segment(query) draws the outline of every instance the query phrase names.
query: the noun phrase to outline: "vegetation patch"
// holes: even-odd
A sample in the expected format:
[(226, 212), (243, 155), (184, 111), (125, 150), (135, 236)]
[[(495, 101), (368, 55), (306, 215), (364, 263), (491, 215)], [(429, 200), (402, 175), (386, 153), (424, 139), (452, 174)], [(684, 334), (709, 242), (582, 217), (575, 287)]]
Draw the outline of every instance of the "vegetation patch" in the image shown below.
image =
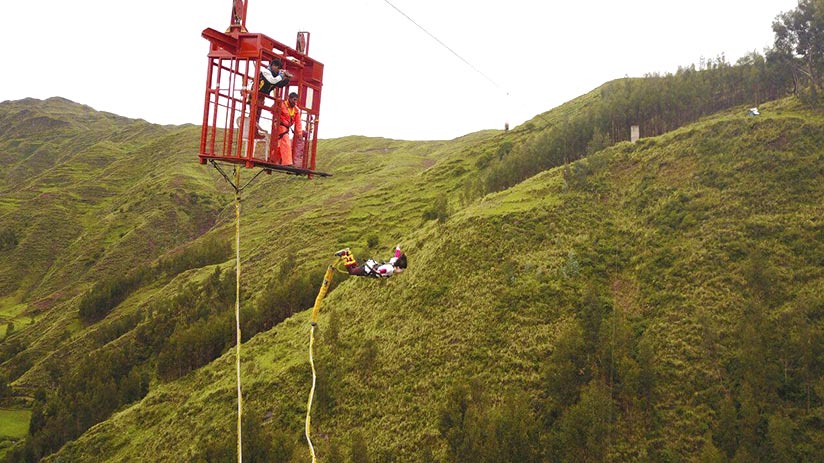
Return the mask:
[(28, 431), (31, 411), (23, 409), (8, 409), (0, 408), (0, 439), (4, 438), (19, 439), (25, 436)]

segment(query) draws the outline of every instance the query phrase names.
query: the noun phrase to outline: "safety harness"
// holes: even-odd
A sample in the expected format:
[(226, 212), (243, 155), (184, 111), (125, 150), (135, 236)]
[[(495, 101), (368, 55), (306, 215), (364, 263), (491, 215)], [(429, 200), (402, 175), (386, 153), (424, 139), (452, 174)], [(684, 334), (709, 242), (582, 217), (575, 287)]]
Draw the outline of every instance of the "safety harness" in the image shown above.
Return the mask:
[[(387, 262), (383, 261), (380, 263), (375, 262), (375, 261), (370, 259), (365, 262), (364, 268), (368, 270), (367, 276), (378, 278), (389, 278), (392, 274), (382, 274), (378, 272), (378, 268), (383, 265), (387, 264)], [(372, 265), (369, 265), (371, 261)]]

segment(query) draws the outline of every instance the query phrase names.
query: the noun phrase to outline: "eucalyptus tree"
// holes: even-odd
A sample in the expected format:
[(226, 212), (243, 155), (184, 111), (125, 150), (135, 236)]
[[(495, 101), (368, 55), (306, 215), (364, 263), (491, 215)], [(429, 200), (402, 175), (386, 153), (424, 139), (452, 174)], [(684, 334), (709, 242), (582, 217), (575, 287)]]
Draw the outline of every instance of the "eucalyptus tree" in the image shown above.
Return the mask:
[(774, 46), (777, 57), (781, 57), (794, 64), (794, 70), (803, 75), (809, 83), (809, 92), (811, 103), (815, 104), (817, 100), (818, 87), (824, 65), (824, 0), (799, 0), (797, 8), (778, 15), (772, 26), (775, 36)]

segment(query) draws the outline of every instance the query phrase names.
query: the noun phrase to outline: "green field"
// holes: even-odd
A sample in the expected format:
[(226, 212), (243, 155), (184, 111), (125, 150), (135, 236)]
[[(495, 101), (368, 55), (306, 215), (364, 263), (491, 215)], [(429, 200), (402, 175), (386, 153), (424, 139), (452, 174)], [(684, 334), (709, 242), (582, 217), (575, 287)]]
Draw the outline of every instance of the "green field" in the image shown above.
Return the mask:
[(31, 411), (22, 409), (0, 409), (0, 438), (22, 438), (27, 434)]

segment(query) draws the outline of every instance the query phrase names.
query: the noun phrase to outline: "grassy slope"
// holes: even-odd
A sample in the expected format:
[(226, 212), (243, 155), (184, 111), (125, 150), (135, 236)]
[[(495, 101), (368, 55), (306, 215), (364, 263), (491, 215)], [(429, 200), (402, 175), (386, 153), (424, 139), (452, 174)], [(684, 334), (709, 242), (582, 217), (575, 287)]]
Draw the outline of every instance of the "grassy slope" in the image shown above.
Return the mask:
[[(332, 156), (324, 170), (335, 172), (334, 181), (270, 185), (272, 194), (246, 203), (248, 281), (293, 251), (302, 260), (321, 267), (332, 249), (361, 239), (364, 232), (376, 231), (385, 246), (400, 241), (410, 253), (411, 267), (403, 276), (386, 281), (348, 279), (327, 298), (319, 326), (328, 327), (332, 311), (339, 319), (340, 345), (332, 357), (329, 340), (321, 336), (317, 346), (320, 369), (335, 368), (336, 407), (313, 420), (317, 449), (323, 455), (332, 439), (344, 439), (356, 428), (365, 429), (372, 451), (392, 450), (400, 461), (411, 461), (419, 446), (437, 436), (437, 414), (451, 383), (477, 376), (496, 397), (511, 389), (524, 390), (536, 400), (542, 393), (540, 372), (561, 329), (580, 304), (587, 285), (597, 283), (617, 311), (643, 329), (643, 341), (653, 346), (658, 380), (656, 407), (667, 427), (654, 433), (633, 432), (625, 421), (626, 432), (611, 449), (628, 461), (656, 442), (683, 456), (696, 454), (713, 413), (696, 398), (717, 393), (724, 381), (721, 365), (729, 354), (724, 340), (735, 328), (747, 299), (743, 267), (752, 249), (764, 249), (787, 293), (787, 305), (802, 292), (824, 293), (824, 222), (821, 147), (824, 143), (824, 120), (796, 108), (766, 105), (763, 118), (749, 119), (726, 113), (660, 137), (610, 148), (570, 168), (544, 172), (509, 190), (488, 196), (454, 215), (445, 224), (419, 223), (419, 210), (436, 191), (454, 191), (472, 148), (468, 140), (465, 153), (456, 145), (415, 145), (426, 154), (419, 158), (391, 150), (400, 142), (386, 142), (388, 152), (358, 153), (362, 145), (376, 146), (374, 140), (343, 139), (329, 142), (328, 149), (349, 154)], [(141, 402), (122, 411), (63, 449), (58, 457), (70, 460), (132, 461), (149, 452), (158, 461), (179, 461), (197, 454), (205, 436), (232, 436), (235, 410), (232, 352), (179, 381), (157, 387)], [(308, 313), (302, 313), (245, 344), (243, 377), (247, 411), (274, 413), (268, 427), (280, 421), (296, 433), (301, 431), (310, 378), (307, 360)], [(377, 361), (369, 368), (358, 367), (357, 356), (371, 339), (378, 347)], [(709, 323), (721, 339), (716, 346), (701, 342)], [(415, 165), (437, 156), (438, 166), (427, 170)], [(387, 172), (401, 172), (402, 181), (385, 177)], [(279, 235), (290, 236), (288, 247), (277, 242)]]
[(18, 439), (26, 435), (28, 428), (28, 421), (31, 414), (28, 410), (12, 409), (0, 409), (0, 416), (3, 416), (0, 420), (0, 438), (11, 438)]
[[(27, 349), (5, 366), (31, 363), (31, 367), (14, 385), (26, 391), (47, 383), (43, 361), (58, 356), (61, 363), (96, 347), (94, 332), (141, 308), (147, 301), (172, 297), (180, 282), (149, 286), (128, 300), (104, 322), (85, 328), (76, 317), (77, 296), (94, 281), (126, 271), (182, 246), (207, 232), (229, 238), (233, 232), (234, 209), (230, 192), (216, 170), (192, 162), (198, 128), (158, 128), (148, 135), (141, 121), (132, 121), (121, 130), (113, 129), (107, 115), (89, 113), (88, 108), (58, 99), (45, 102), (18, 102), (34, 109), (24, 110), (22, 115), (52, 114), (56, 120), (92, 120), (111, 135), (107, 140), (84, 143), (70, 138), (67, 128), (63, 145), (81, 145), (62, 161), (13, 185), (7, 183), (8, 196), (18, 198), (3, 214), (22, 236), (20, 245), (6, 253), (0, 272), (8, 276), (0, 321), (15, 321), (17, 339), (23, 339)], [(333, 179), (313, 181), (279, 175), (260, 178), (245, 191), (242, 211), (245, 285), (244, 295), (250, 298), (267, 284), (271, 270), (287, 259), (298, 259), (300, 268), (317, 267), (328, 250), (346, 245), (365, 247), (365, 234), (381, 234), (378, 249), (382, 252), (414, 226), (429, 199), (418, 192), (438, 187), (438, 180), (423, 179), (413, 185), (406, 180), (434, 165), (447, 152), (456, 151), (497, 135), (491, 131), (448, 142), (412, 142), (356, 137), (322, 141), (321, 169), (335, 172)], [(407, 203), (387, 212), (383, 204), (402, 191)], [(30, 225), (31, 210), (50, 223), (39, 226)], [(55, 182), (63, 182), (45, 202), (43, 191)], [(85, 160), (98, 154), (108, 156), (106, 161), (91, 165)], [(47, 138), (41, 145), (59, 152), (55, 141)], [(143, 136), (125, 137), (121, 133), (140, 131)], [(246, 171), (243, 183), (251, 179), (252, 171)], [(320, 238), (316, 233), (319, 229), (327, 230)], [(27, 163), (14, 159), (22, 167)]]
[[(79, 351), (65, 348), (86, 337), (89, 332), (76, 320), (77, 297), (95, 281), (129, 271), (199, 237), (212, 228), (224, 203), (217, 181), (203, 175), (201, 169), (189, 162), (197, 140), (195, 127), (161, 127), (95, 111), (60, 98), (42, 101), (26, 100), (4, 104), (2, 116), (9, 124), (0, 136), (3, 157), (11, 172), (0, 183), (4, 201), (0, 213), (4, 223), (18, 234), (19, 244), (13, 249), (5, 251), (0, 266), (0, 321), (14, 321), (18, 337), (24, 339), (27, 349), (15, 358), (15, 364), (35, 366), (16, 384), (24, 388), (43, 383), (39, 364), (53, 352), (70, 355)], [(35, 151), (20, 149), (24, 145), (37, 145)]]
[[(3, 118), (13, 121), (2, 135), (2, 158), (9, 169), (0, 186), (5, 203), (0, 211), (5, 223), (17, 229), (20, 244), (4, 257), (4, 265), (0, 266), (0, 287), (4, 294), (14, 294), (17, 300), (36, 301), (43, 298), (60, 298), (56, 290), (65, 288), (67, 275), (73, 275), (72, 282), (80, 275), (119, 265), (114, 271), (122, 271), (130, 266), (112, 249), (117, 247), (146, 256), (158, 252), (145, 244), (151, 240), (144, 237), (132, 246), (117, 246), (119, 241), (132, 239), (141, 234), (149, 236), (152, 218), (146, 216), (151, 209), (166, 206), (164, 199), (155, 197), (141, 208), (140, 203), (143, 199), (129, 194), (138, 188), (154, 194), (166, 185), (155, 185), (154, 192), (140, 184), (157, 175), (169, 158), (187, 151), (191, 135), (178, 136), (181, 131), (191, 133), (185, 129), (170, 129), (101, 113), (65, 100), (52, 99), (29, 105), (22, 111), (15, 107), (29, 101), (15, 102), (4, 108)], [(167, 147), (184, 141), (188, 144), (173, 153)], [(38, 146), (32, 154), (21, 148), (25, 143)], [(122, 217), (130, 211), (141, 216), (132, 218)]]
[(0, 408), (0, 459), (4, 456), (13, 443), (23, 438), (27, 435), (31, 413), (29, 410), (21, 409), (10, 409)]

